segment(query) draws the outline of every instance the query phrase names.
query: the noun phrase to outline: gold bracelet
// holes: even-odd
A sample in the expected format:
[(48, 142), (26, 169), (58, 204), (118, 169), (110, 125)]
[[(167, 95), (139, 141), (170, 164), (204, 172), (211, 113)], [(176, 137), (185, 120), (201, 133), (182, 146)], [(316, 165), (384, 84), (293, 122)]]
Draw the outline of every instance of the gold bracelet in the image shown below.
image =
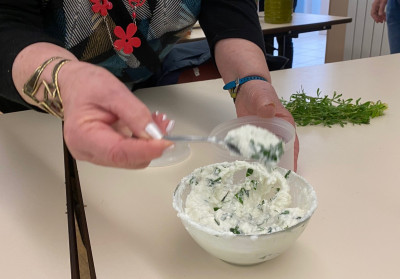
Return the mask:
[[(62, 101), (58, 84), (58, 74), (60, 70), (63, 65), (71, 60), (63, 59), (56, 64), (53, 70), (52, 75), (52, 82), (48, 84), (45, 80), (39, 81), (40, 77), (45, 68), (53, 61), (62, 58), (60, 57), (52, 57), (44, 62), (43, 64), (36, 69), (34, 73), (24, 86), (23, 93), (29, 97), (42, 109), (48, 113), (53, 115), (63, 120), (64, 114)], [(38, 90), (43, 83), (44, 89), (44, 96), (42, 101), (38, 100), (36, 97)]]

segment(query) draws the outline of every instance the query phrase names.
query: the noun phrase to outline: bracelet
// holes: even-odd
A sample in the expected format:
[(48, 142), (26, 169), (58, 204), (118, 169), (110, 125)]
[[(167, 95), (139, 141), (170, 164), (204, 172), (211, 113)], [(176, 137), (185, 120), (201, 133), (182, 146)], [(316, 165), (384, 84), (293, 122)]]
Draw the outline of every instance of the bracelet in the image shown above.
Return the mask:
[(223, 89), (226, 90), (228, 90), (230, 94), (233, 99), (236, 99), (240, 86), (241, 85), (249, 81), (254, 80), (262, 80), (268, 82), (265, 78), (258, 76), (249, 76), (239, 79), (238, 77), (237, 79), (230, 82), (224, 85)]
[[(24, 84), (23, 93), (36, 103), (39, 107), (48, 113), (53, 115), (63, 120), (64, 114), (62, 101), (58, 84), (58, 74), (60, 70), (63, 65), (71, 60), (63, 59), (58, 62), (55, 66), (52, 73), (52, 82), (48, 84), (45, 80), (39, 81), (40, 77), (45, 68), (52, 62), (57, 59), (61, 59), (61, 57), (52, 57), (44, 62), (41, 66), (38, 67), (28, 81)], [(44, 94), (42, 102), (35, 97), (41, 85), (45, 86), (44, 87)]]

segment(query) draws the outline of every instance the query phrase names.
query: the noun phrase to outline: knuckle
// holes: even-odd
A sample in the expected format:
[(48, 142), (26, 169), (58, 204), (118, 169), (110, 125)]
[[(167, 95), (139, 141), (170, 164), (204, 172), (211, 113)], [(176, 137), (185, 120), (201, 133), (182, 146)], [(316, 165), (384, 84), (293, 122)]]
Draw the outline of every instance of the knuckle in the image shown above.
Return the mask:
[(111, 164), (117, 166), (128, 166), (129, 164), (129, 157), (127, 153), (122, 149), (120, 148), (119, 144), (115, 144), (110, 150), (108, 156), (106, 157), (108, 157)]

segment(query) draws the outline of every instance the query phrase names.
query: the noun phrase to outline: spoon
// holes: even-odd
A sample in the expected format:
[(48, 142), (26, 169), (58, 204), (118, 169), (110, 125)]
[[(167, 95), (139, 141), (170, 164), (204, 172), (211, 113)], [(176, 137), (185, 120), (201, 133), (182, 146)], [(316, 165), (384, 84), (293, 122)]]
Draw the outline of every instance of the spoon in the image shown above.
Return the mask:
[(204, 136), (184, 135), (167, 135), (162, 138), (164, 139), (172, 141), (185, 142), (206, 142), (220, 145), (226, 148), (233, 153), (240, 156), (241, 155), (240, 151), (237, 146), (229, 142), (223, 141), (225, 140), (220, 140), (215, 137), (209, 136)]
[(248, 159), (253, 159), (258, 161), (267, 166), (275, 165), (278, 161), (282, 155), (284, 151), (283, 142), (280, 140), (278, 143), (265, 146), (252, 140), (248, 141), (251, 148), (250, 152), (240, 148), (238, 144), (233, 142), (231, 137), (227, 137), (223, 140), (219, 140), (214, 136), (205, 136), (183, 135), (177, 135), (175, 136), (167, 135), (162, 138), (170, 141), (187, 142), (206, 142), (220, 145), (229, 150), (231, 155), (235, 155), (244, 157)]

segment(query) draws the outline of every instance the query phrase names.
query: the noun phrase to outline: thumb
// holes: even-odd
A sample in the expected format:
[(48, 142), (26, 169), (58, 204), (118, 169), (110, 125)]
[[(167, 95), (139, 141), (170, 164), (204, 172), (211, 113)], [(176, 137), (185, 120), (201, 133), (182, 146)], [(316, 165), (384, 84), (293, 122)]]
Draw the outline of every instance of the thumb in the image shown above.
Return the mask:
[(264, 102), (257, 107), (257, 116), (265, 118), (273, 118), (276, 114), (276, 106), (274, 103), (268, 102)]
[(254, 95), (254, 99), (252, 101), (255, 105), (256, 106), (256, 110), (257, 116), (265, 118), (271, 118), (275, 116), (276, 114), (276, 109), (275, 98), (269, 94), (262, 93), (260, 94), (256, 94)]
[(385, 13), (385, 9), (386, 5), (384, 3), (380, 3), (378, 14), (379, 16), (383, 16)]

